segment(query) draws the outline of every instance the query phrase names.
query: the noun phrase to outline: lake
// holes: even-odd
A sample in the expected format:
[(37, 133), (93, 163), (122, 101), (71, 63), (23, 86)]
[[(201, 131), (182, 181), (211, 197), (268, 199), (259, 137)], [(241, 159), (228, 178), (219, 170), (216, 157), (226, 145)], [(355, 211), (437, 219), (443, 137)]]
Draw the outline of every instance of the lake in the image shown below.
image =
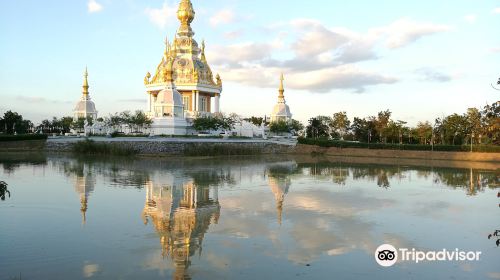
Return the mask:
[[(0, 279), (335, 279), (500, 279), (500, 251), (495, 238), (487, 236), (500, 228), (500, 165), (493, 164), (398, 161), (285, 156), (218, 158), (79, 158), (68, 155), (20, 154), (0, 154), (0, 180), (8, 183), (9, 194), (0, 203)], [(382, 244), (423, 251), (454, 250), (481, 251), (480, 260), (452, 261), (421, 261), (399, 260), (392, 267), (382, 267), (376, 263), (375, 250)]]

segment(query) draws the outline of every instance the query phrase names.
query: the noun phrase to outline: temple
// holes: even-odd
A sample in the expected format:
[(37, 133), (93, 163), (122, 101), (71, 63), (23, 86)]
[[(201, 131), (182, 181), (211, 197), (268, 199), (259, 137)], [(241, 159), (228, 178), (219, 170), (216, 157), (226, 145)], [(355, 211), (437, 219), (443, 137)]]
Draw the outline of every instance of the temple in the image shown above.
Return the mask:
[(97, 117), (97, 111), (94, 103), (91, 99), (89, 95), (89, 91), (88, 74), (87, 68), (86, 67), (84, 74), (82, 97), (81, 98), (76, 105), (74, 110), (73, 111), (75, 120), (82, 118), (89, 118), (89, 117), (96, 121)]
[(283, 121), (288, 122), (292, 120), (292, 115), (289, 107), (286, 103), (284, 93), (284, 78), (283, 74), (281, 74), (279, 91), (278, 102), (274, 107), (271, 116), (271, 122), (276, 122)]
[(204, 41), (200, 47), (194, 38), (194, 33), (190, 25), (196, 16), (190, 0), (181, 0), (177, 13), (177, 17), (180, 22), (180, 26), (172, 42), (165, 40), (165, 49), (162, 58), (153, 75), (148, 72), (144, 80), (147, 93), (148, 108), (147, 114), (154, 122), (152, 127), (155, 133), (172, 134), (184, 134), (187, 127), (186, 121), (200, 116), (204, 116), (220, 112), (220, 98), (222, 90), (222, 80), (218, 74), (214, 77), (206, 58)]

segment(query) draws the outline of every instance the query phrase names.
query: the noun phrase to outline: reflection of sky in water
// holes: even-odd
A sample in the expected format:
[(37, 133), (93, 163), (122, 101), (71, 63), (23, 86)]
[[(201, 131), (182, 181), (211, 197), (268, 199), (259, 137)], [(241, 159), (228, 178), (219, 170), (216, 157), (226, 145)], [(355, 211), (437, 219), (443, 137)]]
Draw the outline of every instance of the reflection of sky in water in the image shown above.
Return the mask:
[[(485, 237), (500, 226), (497, 192), (499, 173), (492, 170), (440, 168), (318, 162), (314, 159), (244, 158), (228, 160), (199, 159), (175, 160), (147, 159), (128, 161), (120, 159), (101, 160), (35, 156), (30, 155), (25, 158), (1, 156), (2, 180), (8, 182), (12, 196), (0, 203), (0, 272), (7, 279), (15, 279), (21, 273), (23, 279), (156, 279), (160, 278), (227, 279), (292, 279), (327, 279), (337, 276), (344, 279), (456, 278), (461, 279), (500, 278), (498, 263), (500, 248)], [(373, 257), (374, 250), (382, 243), (424, 250), (461, 249), (483, 251), (482, 261), (473, 263), (400, 263), (389, 269), (379, 268)]]

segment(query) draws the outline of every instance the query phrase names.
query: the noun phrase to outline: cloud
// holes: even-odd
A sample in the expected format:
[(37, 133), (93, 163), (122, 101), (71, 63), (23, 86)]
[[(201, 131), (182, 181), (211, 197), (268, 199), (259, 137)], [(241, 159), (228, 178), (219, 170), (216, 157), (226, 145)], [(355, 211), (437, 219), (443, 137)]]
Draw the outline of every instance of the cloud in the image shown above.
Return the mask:
[(453, 77), (444, 73), (435, 70), (431, 68), (420, 68), (415, 71), (415, 73), (419, 75), (423, 81), (436, 82), (440, 82), (440, 83), (452, 81)]
[[(364, 33), (360, 33), (341, 27), (329, 28), (317, 20), (300, 18), (287, 22), (281, 22), (263, 29), (269, 34), (278, 34), (275, 38), (263, 43), (255, 42), (209, 47), (208, 58), (210, 63), (221, 73), (224, 80), (245, 84), (251, 86), (266, 88), (276, 86), (276, 78), (281, 72), (285, 72), (289, 79), (288, 88), (324, 93), (336, 89), (345, 89), (360, 93), (365, 91), (366, 87), (384, 84), (392, 84), (398, 82), (397, 78), (377, 72), (363, 70), (357, 64), (361, 62), (381, 59), (377, 52), (385, 48), (390, 51), (407, 46), (426, 36), (450, 30), (448, 26), (430, 23), (424, 23), (405, 18), (395, 21), (389, 25), (370, 29)], [(427, 73), (427, 78), (444, 79), (445, 77), (436, 73)]]
[(227, 39), (230, 40), (234, 40), (241, 37), (244, 33), (245, 32), (241, 29), (232, 31), (228, 32), (226, 32), (222, 35)]
[(234, 13), (231, 9), (225, 9), (218, 12), (213, 16), (211, 17), (209, 21), (211, 25), (215, 27), (221, 24), (228, 24), (233, 22), (235, 18), (235, 14)]
[(86, 263), (83, 267), (83, 276), (86, 278), (90, 278), (94, 276), (100, 270), (98, 264), (90, 264), (86, 262)]
[(20, 101), (32, 104), (40, 104), (44, 103), (57, 104), (70, 104), (73, 102), (69, 101), (54, 100), (43, 98), (45, 97), (22, 96), (17, 96), (16, 99)]
[(471, 15), (466, 15), (464, 18), (467, 22), (471, 23), (471, 24), (476, 22), (477, 18), (477, 15), (473, 14), (469, 14)]
[(495, 14), (500, 14), (500, 7), (496, 8), (491, 12)]
[(429, 23), (420, 23), (407, 18), (403, 18), (398, 20), (387, 26), (375, 29), (371, 31), (380, 36), (385, 37), (386, 47), (393, 49), (404, 47), (416, 41), (425, 36), (447, 31), (451, 29), (449, 26)]
[(490, 51), (494, 53), (500, 53), (500, 47), (496, 48), (491, 48)]
[(102, 11), (103, 7), (102, 5), (96, 2), (96, 0), (89, 0), (87, 5), (89, 14), (90, 13), (94, 13)]
[(126, 103), (144, 103), (148, 102), (144, 99), (120, 99), (116, 101), (119, 101), (117, 102)]
[(145, 13), (149, 18), (150, 21), (155, 25), (162, 29), (166, 27), (168, 23), (169, 24), (172, 24), (178, 18), (176, 17), (177, 7), (174, 5), (170, 5), (166, 2), (164, 2), (162, 7), (160, 8), (149, 8), (149, 7), (145, 9)]

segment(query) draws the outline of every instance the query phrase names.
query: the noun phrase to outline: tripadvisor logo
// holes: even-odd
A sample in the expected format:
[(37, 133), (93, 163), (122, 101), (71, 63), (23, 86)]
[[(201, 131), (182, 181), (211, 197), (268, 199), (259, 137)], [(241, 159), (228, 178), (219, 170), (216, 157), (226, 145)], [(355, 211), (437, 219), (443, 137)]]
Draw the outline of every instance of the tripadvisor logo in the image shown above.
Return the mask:
[(414, 248), (413, 249), (401, 248), (397, 249), (393, 246), (389, 244), (383, 244), (376, 249), (375, 254), (375, 259), (378, 264), (384, 267), (389, 267), (394, 265), (398, 260), (403, 261), (408, 261), (417, 263), (425, 261), (479, 261), (482, 252), (478, 251), (464, 251), (457, 249), (451, 251), (444, 249), (437, 251), (419, 251)]

